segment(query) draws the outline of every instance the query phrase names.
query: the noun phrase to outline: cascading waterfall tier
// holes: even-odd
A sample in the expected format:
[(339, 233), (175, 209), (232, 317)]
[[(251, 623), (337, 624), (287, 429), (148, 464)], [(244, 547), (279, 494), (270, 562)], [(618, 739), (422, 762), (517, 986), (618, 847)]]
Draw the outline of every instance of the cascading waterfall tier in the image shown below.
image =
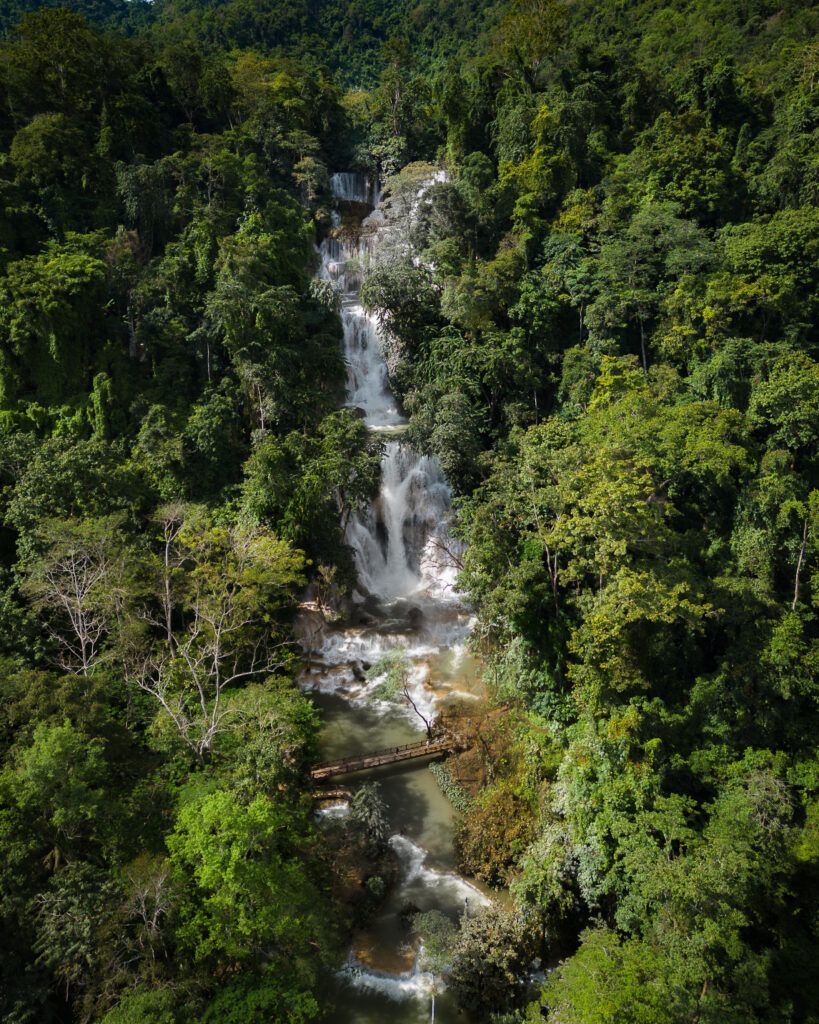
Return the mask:
[(453, 566), (448, 554), (452, 542), (445, 527), (451, 498), (449, 488), (435, 460), (418, 455), (397, 441), (387, 443), (382, 465), (382, 483), (379, 497), (365, 514), (352, 517), (347, 530), (347, 539), (354, 551), (361, 584), (372, 594), (387, 602), (419, 596), (445, 598), (454, 594), (454, 579), (445, 571)]
[(339, 201), (359, 203), (373, 207), (378, 205), (379, 197), (376, 183), (367, 175), (355, 172), (337, 172), (330, 177), (330, 185), (333, 196)]
[(347, 405), (363, 411), (365, 423), (371, 428), (385, 430), (397, 428), (405, 423), (394, 398), (389, 391), (387, 367), (381, 353), (377, 325), (372, 317), (365, 312), (358, 302), (342, 305), (342, 315), (345, 343), (345, 352), (348, 376)]

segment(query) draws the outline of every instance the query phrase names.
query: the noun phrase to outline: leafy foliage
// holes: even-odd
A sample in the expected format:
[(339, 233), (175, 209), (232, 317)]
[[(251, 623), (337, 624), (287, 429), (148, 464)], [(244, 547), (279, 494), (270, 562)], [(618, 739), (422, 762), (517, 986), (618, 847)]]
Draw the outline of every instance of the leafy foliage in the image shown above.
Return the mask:
[[(373, 495), (382, 449), (350, 410), (338, 412), (344, 375), (335, 297), (312, 284), (316, 241), (330, 225), (329, 175), (344, 166), (379, 174), (394, 244), (361, 295), (386, 332), (391, 384), (409, 414), (411, 442), (439, 459), (457, 493), (465, 589), (478, 617), (474, 640), (507, 729), (480, 745), (486, 787), (463, 804), (458, 843), (464, 865), (494, 884), (511, 884), (515, 910), (469, 914), (457, 935), (428, 921), (449, 947), (449, 984), (474, 1015), (514, 1012), (533, 954), (561, 961), (525, 1017), (560, 1022), (813, 1022), (816, 1018), (817, 767), (816, 754), (819, 354), (817, 327), (817, 9), (801, 2), (522, 0), (430, 4), (166, 0), (150, 4), (73, 0), (66, 7), (15, 0), (0, 14), (0, 656), (0, 982), (8, 1021), (307, 1021), (319, 1015), (318, 971), (333, 960), (341, 907), (326, 898), (333, 867), (316, 845), (302, 790), (315, 743), (316, 715), (292, 684), (290, 613), (305, 578), (353, 582), (343, 526)], [(351, 815), (356, 851), (372, 861), (371, 893), (384, 892), (385, 811), (374, 793), (360, 789)], [(413, 706), (431, 729), (400, 654), (373, 669), (384, 698)]]

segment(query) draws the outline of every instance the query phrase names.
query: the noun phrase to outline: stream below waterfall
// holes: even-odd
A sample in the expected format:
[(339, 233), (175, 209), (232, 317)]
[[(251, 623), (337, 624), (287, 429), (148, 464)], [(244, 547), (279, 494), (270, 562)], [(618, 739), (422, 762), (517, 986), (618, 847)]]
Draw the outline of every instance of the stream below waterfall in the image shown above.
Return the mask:
[[(389, 651), (402, 647), (411, 666), (411, 696), (425, 716), (435, 715), (452, 702), (469, 701), (482, 694), (478, 668), (465, 648), (472, 620), (455, 591), (457, 548), (449, 533), (450, 490), (436, 460), (416, 454), (400, 440), (406, 420), (389, 388), (387, 365), (376, 320), (361, 307), (358, 294), (368, 264), (383, 254), (386, 247), (407, 244), (380, 208), (377, 187), (363, 175), (342, 172), (331, 179), (335, 199), (334, 230), (321, 246), (321, 278), (332, 283), (340, 295), (345, 358), (348, 368), (347, 405), (357, 410), (369, 428), (385, 436), (380, 492), (367, 511), (351, 517), (345, 536), (354, 553), (360, 588), (352, 597), (358, 613), (345, 623), (327, 623), (319, 613), (301, 625), (309, 662), (300, 679), (322, 713), (321, 749), (324, 760), (422, 740), (425, 726), (411, 708), (375, 699), (365, 671)], [(327, 983), (333, 1024), (412, 1024), (430, 1020), (433, 978), (418, 967), (418, 951), (401, 918), (402, 909), (439, 910), (455, 920), (468, 908), (489, 902), (484, 892), (454, 871), (453, 811), (424, 760), (346, 777), (342, 784), (351, 788), (371, 778), (380, 783), (392, 832), (390, 842), (399, 866), (398, 880), (366, 931), (355, 936), (347, 964)], [(435, 1020), (442, 1024), (467, 1021), (443, 991), (436, 995)], [(344, 814), (344, 805), (324, 808), (322, 815)]]

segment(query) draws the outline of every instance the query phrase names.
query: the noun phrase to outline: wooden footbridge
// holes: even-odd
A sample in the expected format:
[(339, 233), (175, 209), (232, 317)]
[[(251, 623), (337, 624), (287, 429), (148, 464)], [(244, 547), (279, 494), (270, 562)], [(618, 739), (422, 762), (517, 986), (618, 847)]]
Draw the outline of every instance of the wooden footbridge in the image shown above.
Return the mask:
[(388, 748), (374, 752), (316, 765), (311, 771), (311, 776), (314, 781), (322, 781), (337, 776), (411, 760), (464, 750), (471, 746), (468, 740), (451, 736), (443, 736), (420, 743), (414, 743)]

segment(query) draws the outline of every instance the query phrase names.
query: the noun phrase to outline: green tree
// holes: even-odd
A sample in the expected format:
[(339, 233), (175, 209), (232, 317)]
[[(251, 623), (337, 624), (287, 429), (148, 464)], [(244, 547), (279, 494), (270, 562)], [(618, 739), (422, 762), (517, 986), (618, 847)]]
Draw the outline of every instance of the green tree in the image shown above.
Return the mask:
[(126, 550), (121, 531), (122, 518), (116, 516), (97, 519), (45, 521), (38, 535), (42, 553), (27, 562), (23, 591), (46, 616), (47, 627), (56, 647), (56, 661), (62, 669), (88, 675), (104, 658), (106, 641), (116, 628), (125, 594), (125, 570)]
[(38, 854), (54, 869), (80, 851), (93, 849), (93, 842), (104, 808), (104, 783), (107, 773), (102, 740), (85, 736), (67, 721), (61, 724), (40, 723), (35, 729), (30, 744), (17, 750), (14, 760), (3, 770), (2, 781), (5, 802), (16, 810), (17, 826), (28, 855)]
[(365, 783), (357, 788), (350, 803), (349, 824), (360, 833), (371, 856), (381, 855), (386, 851), (390, 828), (389, 821), (386, 814), (386, 806), (377, 783)]
[(489, 906), (468, 910), (461, 919), (460, 928), (450, 948), (449, 981), (461, 1005), (466, 1009), (484, 1014), (507, 1009), (516, 1004), (522, 994), (519, 979), (531, 959), (531, 950), (526, 925), (522, 918), (514, 913)]
[(320, 945), (325, 926), (321, 913), (321, 901), (297, 853), (306, 838), (302, 824), (292, 812), (259, 795), (246, 804), (239, 803), (229, 791), (217, 790), (192, 799), (180, 808), (175, 829), (167, 838), (172, 870), (182, 890), (178, 939), (199, 960), (207, 958), (216, 963), (273, 961), (293, 972), (293, 977), (302, 981), (312, 977), (315, 964), (314, 942)]
[(178, 1017), (175, 1011), (175, 1000), (172, 992), (159, 990), (126, 992), (116, 1007), (108, 1012), (102, 1019), (102, 1024), (142, 1024), (147, 1018), (159, 1024), (177, 1024)]
[[(288, 663), (288, 641), (275, 618), (302, 580), (303, 556), (262, 528), (216, 527), (194, 510), (166, 517), (165, 540), (161, 553), (148, 561), (157, 583), (156, 596), (123, 635), (121, 654), (129, 681), (157, 701), (188, 748), (202, 759), (211, 752), (216, 736), (225, 728), (229, 707), (223, 696), (231, 687), (266, 678)], [(162, 636), (152, 636), (139, 629), (140, 620), (150, 622), (158, 607)]]

